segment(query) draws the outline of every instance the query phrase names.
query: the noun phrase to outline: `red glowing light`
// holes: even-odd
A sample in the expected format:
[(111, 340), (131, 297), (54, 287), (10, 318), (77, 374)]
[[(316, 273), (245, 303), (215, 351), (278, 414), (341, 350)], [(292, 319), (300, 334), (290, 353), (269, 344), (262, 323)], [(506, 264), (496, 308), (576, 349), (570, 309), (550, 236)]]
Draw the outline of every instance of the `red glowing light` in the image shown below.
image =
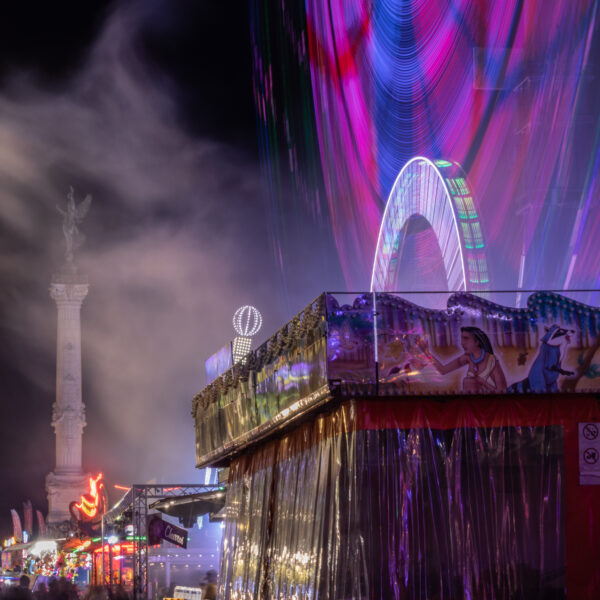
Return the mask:
[[(71, 514), (78, 520), (90, 520), (102, 513), (106, 510), (106, 500), (104, 487), (104, 483), (102, 482), (103, 474), (99, 473), (95, 478), (89, 477), (89, 493), (82, 495), (79, 503), (72, 501), (69, 507)], [(77, 513), (73, 510), (76, 509)]]

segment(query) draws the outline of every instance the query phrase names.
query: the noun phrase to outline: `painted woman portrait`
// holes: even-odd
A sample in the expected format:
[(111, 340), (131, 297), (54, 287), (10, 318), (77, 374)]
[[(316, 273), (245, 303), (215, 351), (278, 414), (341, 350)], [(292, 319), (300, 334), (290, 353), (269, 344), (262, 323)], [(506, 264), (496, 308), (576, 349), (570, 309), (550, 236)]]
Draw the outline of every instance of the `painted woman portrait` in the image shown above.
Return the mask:
[(494, 355), (491, 343), (486, 333), (477, 327), (466, 326), (461, 328), (461, 345), (464, 353), (446, 364), (442, 363), (430, 353), (426, 346), (424, 350), (432, 364), (440, 374), (446, 374), (466, 366), (467, 370), (466, 375), (462, 382), (462, 391), (471, 393), (502, 392), (507, 388), (505, 376), (499, 361)]

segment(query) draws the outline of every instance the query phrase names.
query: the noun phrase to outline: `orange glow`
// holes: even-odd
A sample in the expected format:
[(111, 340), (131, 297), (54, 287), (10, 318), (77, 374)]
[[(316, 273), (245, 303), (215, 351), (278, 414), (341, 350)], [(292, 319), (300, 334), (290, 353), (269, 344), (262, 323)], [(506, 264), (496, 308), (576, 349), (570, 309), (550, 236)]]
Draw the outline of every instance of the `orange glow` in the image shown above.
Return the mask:
[(82, 551), (89, 547), (91, 545), (91, 541), (90, 540), (86, 540), (79, 546), (74, 550), (77, 551)]
[[(112, 549), (113, 556), (119, 553), (124, 554), (133, 554), (134, 548), (133, 542), (123, 542), (113, 545), (112, 547), (105, 543), (104, 551), (107, 555)], [(94, 549), (94, 553), (97, 554), (102, 552), (102, 547)]]
[(129, 486), (123, 486), (118, 484), (114, 484), (114, 488), (119, 490), (128, 491), (131, 489)]
[(82, 495), (80, 503), (75, 503), (74, 506), (76, 508), (90, 519), (96, 516), (99, 512), (103, 499), (102, 493), (104, 486), (102, 481), (103, 474), (99, 473), (96, 478), (90, 477), (89, 482), (90, 490), (88, 494)]

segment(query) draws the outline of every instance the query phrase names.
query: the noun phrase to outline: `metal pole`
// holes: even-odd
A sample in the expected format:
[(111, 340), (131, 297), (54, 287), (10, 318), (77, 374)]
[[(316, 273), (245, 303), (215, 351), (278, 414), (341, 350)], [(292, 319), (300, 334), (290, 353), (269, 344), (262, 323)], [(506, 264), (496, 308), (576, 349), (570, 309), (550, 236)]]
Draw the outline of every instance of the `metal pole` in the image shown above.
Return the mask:
[(379, 393), (379, 372), (378, 349), (378, 340), (377, 317), (378, 316), (377, 307), (376, 293), (374, 290), (372, 293), (373, 317), (374, 347), (375, 371), (375, 393), (378, 397)]
[(105, 584), (105, 566), (104, 543), (105, 532), (104, 527), (104, 514), (102, 514), (101, 521), (101, 549), (102, 547), (101, 558), (102, 562), (101, 569), (101, 585), (104, 586)]
[[(143, 518), (143, 526), (144, 542), (143, 546), (144, 550), (144, 573), (143, 580), (144, 600), (148, 600), (148, 541), (147, 537), (148, 521), (147, 515), (148, 513), (148, 487), (145, 488), (143, 511), (144, 509)], [(140, 535), (141, 538), (141, 532)]]
[(132, 514), (133, 528), (133, 596), (134, 600), (139, 600), (140, 596), (139, 592), (140, 582), (139, 555), (139, 521), (138, 498), (138, 494), (139, 492), (137, 486), (133, 486), (132, 488), (133, 494), (132, 496), (133, 506)]
[(109, 545), (109, 553), (108, 551), (109, 559), (109, 587), (111, 596), (112, 596), (113, 588), (113, 549), (112, 545)]

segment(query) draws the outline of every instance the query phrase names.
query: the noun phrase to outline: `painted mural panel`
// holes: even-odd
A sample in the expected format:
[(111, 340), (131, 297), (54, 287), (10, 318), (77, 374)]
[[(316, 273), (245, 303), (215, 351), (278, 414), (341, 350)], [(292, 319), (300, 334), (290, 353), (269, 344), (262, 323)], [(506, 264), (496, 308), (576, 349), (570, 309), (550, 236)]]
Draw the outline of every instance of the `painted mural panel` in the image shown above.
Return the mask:
[(600, 343), (598, 336), (600, 310), (560, 295), (547, 292), (537, 292), (529, 297), (526, 309), (512, 308), (467, 293), (453, 294), (448, 298), (446, 310), (427, 309), (393, 294), (365, 294), (356, 296), (351, 304), (340, 304), (337, 298), (328, 295), (328, 378), (347, 394), (370, 394), (374, 386), (379, 395), (469, 393), (535, 393), (576, 392), (600, 389), (600, 356), (596, 356)]

